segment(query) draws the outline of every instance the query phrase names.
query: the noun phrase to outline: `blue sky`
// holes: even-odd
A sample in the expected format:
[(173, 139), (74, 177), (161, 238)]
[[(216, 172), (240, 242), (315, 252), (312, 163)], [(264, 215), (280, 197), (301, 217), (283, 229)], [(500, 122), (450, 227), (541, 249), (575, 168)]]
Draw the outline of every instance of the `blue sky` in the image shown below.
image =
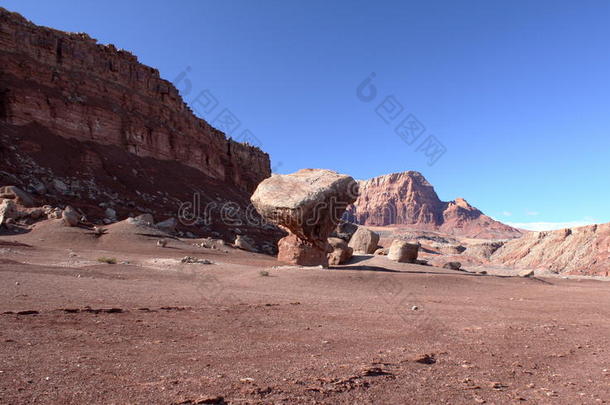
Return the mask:
[[(326, 1), (62, 1), (44, 2), (20, 0), (0, 2), (1, 6), (21, 13), (35, 23), (69, 31), (83, 31), (103, 42), (135, 52), (141, 62), (159, 68), (162, 77), (172, 81), (189, 66), (188, 79), (178, 83), (188, 102), (205, 90), (218, 101), (217, 109), (200, 115), (212, 122), (221, 110), (227, 108), (242, 122), (231, 136), (238, 139), (246, 128), (271, 156), (274, 170), (284, 174), (305, 167), (330, 168), (362, 179), (396, 171), (415, 170), (422, 172), (445, 201), (460, 196), (496, 219), (537, 229), (594, 222), (610, 222), (610, 23), (610, 2), (604, 1)], [(374, 71), (375, 99), (365, 102), (358, 96), (357, 87)], [(396, 130), (405, 119), (409, 130), (399, 137)]]

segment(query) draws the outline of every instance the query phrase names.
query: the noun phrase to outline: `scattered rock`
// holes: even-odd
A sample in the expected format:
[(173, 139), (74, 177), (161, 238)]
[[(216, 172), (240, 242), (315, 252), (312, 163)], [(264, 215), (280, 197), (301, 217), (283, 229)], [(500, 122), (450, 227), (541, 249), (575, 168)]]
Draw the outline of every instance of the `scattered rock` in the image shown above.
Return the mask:
[(393, 375), (392, 373), (385, 371), (382, 369), (378, 367), (368, 367), (363, 370), (361, 374), (363, 376), (373, 377), (380, 376), (389, 375)]
[(43, 195), (47, 193), (47, 188), (44, 183), (37, 179), (32, 179), (29, 186), (32, 191), (39, 195)]
[(328, 242), (332, 249), (332, 252), (328, 254), (328, 261), (329, 265), (337, 265), (346, 263), (352, 258), (353, 252), (353, 248), (349, 247), (345, 240), (335, 237), (329, 237)]
[(389, 251), (388, 255), (388, 259), (404, 263), (413, 263), (417, 260), (418, 252), (420, 247), (420, 243), (410, 243), (403, 240), (394, 240), (391, 245)]
[(62, 194), (68, 194), (69, 190), (69, 187), (62, 181), (58, 179), (53, 179), (52, 185), (55, 190)]
[(348, 222), (344, 221), (340, 221), (336, 228), (330, 235), (330, 237), (334, 237), (342, 239), (347, 242), (349, 242), (353, 235), (358, 229), (358, 225)]
[(456, 261), (451, 261), (453, 262), (448, 262), (443, 265), (442, 267), (446, 269), (456, 270), (460, 270), (461, 268), (461, 263)]
[(253, 242), (246, 236), (240, 235), (236, 235), (236, 240), (235, 238), (234, 246), (240, 249), (251, 252), (257, 252), (257, 249), (253, 247)]
[(359, 226), (356, 231), (351, 238), (349, 242), (349, 247), (351, 247), (355, 253), (373, 254), (377, 248), (379, 240), (379, 234), (368, 229), (362, 226)]
[(116, 221), (117, 217), (117, 214), (115, 210), (111, 208), (106, 208), (105, 213), (106, 218), (112, 221)]
[(181, 263), (192, 264), (213, 264), (213, 262), (209, 260), (205, 259), (201, 259), (194, 257), (189, 256), (185, 256), (185, 257), (181, 259)]
[(62, 218), (65, 225), (68, 226), (73, 227), (79, 225), (80, 215), (74, 208), (70, 206), (66, 206), (61, 215), (61, 219)]
[(133, 224), (145, 226), (154, 226), (154, 219), (152, 215), (148, 213), (147, 213), (136, 216), (128, 218), (128, 222)]
[(165, 232), (170, 233), (170, 234), (175, 233), (177, 225), (177, 220), (172, 217), (168, 219), (160, 222), (155, 225), (157, 228)]
[(16, 205), (14, 201), (9, 199), (4, 199), (0, 204), (0, 225), (7, 223), (7, 220), (13, 219), (17, 216), (18, 212)]
[(428, 364), (428, 365), (436, 363), (436, 359), (434, 355), (435, 354), (424, 354), (415, 358), (415, 362), (423, 364)]
[(374, 255), (387, 255), (389, 250), (390, 249), (383, 248), (379, 248), (375, 250)]
[(294, 264), (310, 266), (328, 266), (327, 253), (332, 252), (327, 240), (331, 232), (335, 229), (348, 205), (355, 201), (357, 194), (357, 184), (352, 177), (321, 169), (304, 169), (295, 173), (286, 175), (275, 175), (262, 181), (252, 196), (251, 201), (261, 216), (270, 222), (278, 225), (290, 233), (278, 243), (278, 260)]
[(534, 270), (530, 270), (526, 269), (527, 270), (523, 270), (519, 271), (518, 276), (521, 277), (525, 277), (525, 278), (534, 276), (535, 272)]
[(28, 193), (15, 186), (5, 186), (0, 188), (0, 198), (12, 199), (16, 202), (25, 207), (32, 207), (35, 205), (34, 198)]

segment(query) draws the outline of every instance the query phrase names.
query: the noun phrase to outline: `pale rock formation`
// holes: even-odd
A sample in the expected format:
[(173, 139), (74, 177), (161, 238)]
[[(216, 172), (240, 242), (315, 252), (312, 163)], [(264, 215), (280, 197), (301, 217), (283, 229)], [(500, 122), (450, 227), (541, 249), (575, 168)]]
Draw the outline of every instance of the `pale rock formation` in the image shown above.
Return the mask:
[(278, 242), (278, 260), (298, 265), (328, 265), (327, 254), (333, 251), (326, 240), (337, 225), (347, 206), (355, 200), (357, 193), (357, 183), (349, 176), (322, 169), (304, 169), (295, 173), (284, 175), (275, 175), (261, 182), (251, 198), (254, 207), (265, 219), (289, 232), (288, 236)]
[(378, 247), (379, 238), (379, 234), (368, 229), (360, 225), (356, 231), (351, 238), (349, 242), (349, 246), (353, 249), (354, 253), (369, 254), (373, 254)]

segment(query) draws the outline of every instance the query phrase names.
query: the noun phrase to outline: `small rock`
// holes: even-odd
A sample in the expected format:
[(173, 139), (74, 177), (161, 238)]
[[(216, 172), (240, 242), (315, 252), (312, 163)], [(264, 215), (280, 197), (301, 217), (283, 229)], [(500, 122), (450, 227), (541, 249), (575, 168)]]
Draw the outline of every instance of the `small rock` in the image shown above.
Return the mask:
[(420, 308), (417, 306), (413, 306), (412, 305), (411, 310), (416, 311)]
[(106, 218), (107, 218), (111, 220), (116, 220), (117, 218), (117, 214), (115, 210), (111, 208), (106, 208), (105, 213)]
[(213, 262), (209, 260), (205, 259), (199, 259), (194, 257), (188, 256), (187, 256), (182, 259), (181, 258), (181, 263), (194, 264), (213, 264)]
[(177, 224), (177, 220), (173, 217), (161, 222), (160, 222), (156, 224), (156, 227), (161, 230), (168, 233), (174, 233), (176, 230)]
[(383, 248), (379, 248), (375, 250), (374, 255), (387, 255), (388, 253), (388, 249)]
[(327, 255), (329, 265), (338, 265), (346, 263), (352, 258), (353, 253), (353, 249), (342, 239), (334, 237), (329, 237), (327, 240), (333, 251)]
[(525, 278), (534, 276), (535, 273), (534, 270), (520, 270), (518, 274), (519, 277), (523, 277)]
[(164, 247), (162, 248), (166, 247), (167, 243), (167, 240), (165, 239), (161, 239), (157, 241), (157, 246), (160, 247)]
[(456, 270), (460, 270), (461, 268), (461, 263), (456, 261), (452, 262), (448, 262), (443, 265), (443, 268), (447, 269)]
[(436, 360), (434, 354), (428, 355), (430, 354), (424, 354), (415, 358), (415, 362), (423, 364), (428, 364), (428, 365), (436, 363)]
[(59, 192), (63, 194), (67, 194), (69, 190), (69, 187), (62, 181), (58, 179), (54, 179), (52, 183), (54, 188)]
[(61, 217), (63, 220), (64, 224), (70, 227), (73, 227), (78, 225), (80, 220), (80, 216), (78, 212), (73, 208), (71, 206), (67, 206), (63, 211), (61, 215)]
[(18, 203), (25, 207), (34, 207), (34, 200), (32, 196), (28, 193), (15, 186), (5, 186), (0, 188), (0, 198), (14, 199)]
[(251, 252), (257, 252), (257, 251), (253, 246), (253, 244), (249, 237), (238, 235), (237, 234), (234, 244), (237, 248)]

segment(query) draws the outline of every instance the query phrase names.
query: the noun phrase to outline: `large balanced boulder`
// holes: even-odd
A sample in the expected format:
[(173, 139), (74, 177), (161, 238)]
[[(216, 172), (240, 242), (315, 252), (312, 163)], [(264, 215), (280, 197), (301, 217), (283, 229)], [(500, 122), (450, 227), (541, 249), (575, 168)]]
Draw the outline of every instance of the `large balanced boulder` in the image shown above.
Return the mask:
[(284, 175), (274, 175), (260, 183), (251, 198), (252, 203), (262, 217), (290, 233), (278, 243), (278, 260), (299, 265), (328, 265), (327, 254), (333, 251), (328, 243), (327, 238), (339, 222), (348, 205), (354, 202), (357, 196), (358, 186), (353, 177), (322, 169), (304, 169), (295, 173)]
[(391, 245), (388, 254), (388, 259), (404, 263), (414, 263), (416, 262), (420, 245), (417, 243), (410, 243), (406, 241), (402, 240), (394, 240)]
[(372, 231), (364, 227), (360, 226), (352, 236), (349, 242), (349, 246), (352, 248), (355, 253), (372, 254), (376, 251), (380, 237), (378, 233)]
[(328, 261), (329, 265), (334, 265), (345, 264), (351, 259), (353, 254), (353, 250), (343, 239), (334, 237), (328, 238), (328, 242), (333, 251), (328, 254)]

